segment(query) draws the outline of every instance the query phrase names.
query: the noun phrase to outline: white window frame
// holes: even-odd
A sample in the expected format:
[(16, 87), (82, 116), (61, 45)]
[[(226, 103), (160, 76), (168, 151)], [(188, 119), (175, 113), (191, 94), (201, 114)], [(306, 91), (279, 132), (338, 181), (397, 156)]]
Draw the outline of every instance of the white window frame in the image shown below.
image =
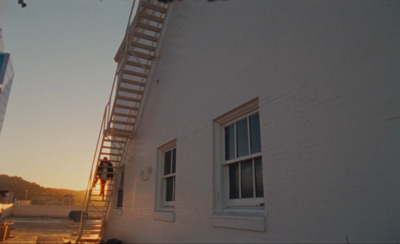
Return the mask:
[[(221, 163), (223, 168), (223, 172), (222, 176), (224, 184), (224, 191), (226, 191), (226, 202), (227, 207), (250, 206), (264, 206), (264, 197), (256, 197), (256, 187), (255, 178), (256, 180), (255, 171), (255, 159), (260, 158), (262, 162), (261, 151), (256, 153), (250, 154), (251, 149), (250, 140), (250, 134), (249, 117), (254, 114), (259, 112), (257, 111), (253, 111), (235, 119), (222, 125), (224, 131), (225, 127), (233, 124), (234, 126), (235, 136), (236, 134), (236, 122), (241, 120), (246, 117), (247, 121), (247, 135), (249, 155), (237, 157), (237, 150), (234, 150), (235, 155), (235, 159), (223, 160)], [(239, 169), (239, 180), (241, 175), (241, 163), (247, 160), (252, 160), (253, 187), (253, 193), (254, 197), (250, 198), (241, 198), (241, 180), (238, 181), (239, 185), (238, 189), (239, 193), (239, 199), (230, 199), (229, 196), (229, 165), (239, 163), (238, 171)], [(236, 149), (237, 140), (234, 138), (234, 148)], [(225, 140), (225, 132), (223, 132), (223, 143)], [(224, 154), (225, 145), (223, 147), (223, 152)]]
[[(175, 154), (176, 152), (176, 140), (174, 140), (158, 148), (157, 171), (157, 187), (156, 191), (157, 195), (156, 200), (156, 211), (169, 210), (173, 210), (175, 203), (176, 181), (176, 161), (175, 161), (175, 172), (164, 176), (164, 156), (167, 152), (175, 150)], [(173, 191), (174, 201), (166, 201), (166, 179), (172, 177), (174, 180)], [(176, 160), (176, 155), (175, 156), (175, 160)], [(172, 158), (172, 153), (171, 156)]]
[[(176, 185), (175, 187), (176, 181), (176, 147), (175, 147), (165, 151), (163, 153), (162, 172), (161, 180), (162, 182), (162, 207), (174, 207), (175, 201), (175, 191)], [(171, 164), (173, 164), (174, 153), (175, 155), (175, 171), (165, 175), (164, 173), (165, 159), (165, 155), (167, 152), (171, 152), (171, 156), (170, 161), (171, 159)], [(167, 190), (167, 182), (166, 184), (168, 178), (172, 178), (173, 182), (172, 191), (172, 196), (173, 200), (169, 201), (166, 200)], [(172, 166), (173, 165), (169, 166), (172, 167)]]
[[(264, 197), (258, 197), (239, 199), (229, 199), (229, 174), (227, 165), (249, 159), (254, 159), (260, 157), (262, 158), (262, 153), (260, 152), (229, 160), (225, 160), (225, 127), (242, 119), (259, 112), (258, 105), (258, 99), (256, 98), (231, 111), (224, 114), (214, 120), (214, 151), (215, 149), (214, 158), (214, 180), (215, 184), (214, 191), (214, 212), (217, 213), (225, 212), (234, 214), (240, 212), (245, 211), (249, 213), (256, 213), (264, 209)], [(253, 168), (253, 175), (254, 173), (254, 166)], [(254, 160), (253, 161), (253, 167), (254, 165)]]

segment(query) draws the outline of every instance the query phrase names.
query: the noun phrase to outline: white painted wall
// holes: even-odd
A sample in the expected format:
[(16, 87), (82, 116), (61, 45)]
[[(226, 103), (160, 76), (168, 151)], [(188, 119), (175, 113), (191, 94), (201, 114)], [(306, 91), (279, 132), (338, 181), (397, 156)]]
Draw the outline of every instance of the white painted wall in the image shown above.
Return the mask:
[[(156, 72), (151, 88), (137, 135), (129, 147), (130, 159), (126, 166), (124, 205), (122, 211), (113, 211), (107, 223), (106, 238), (114, 237), (129, 242), (264, 242), (400, 242), (400, 208), (400, 84), (399, 79), (400, 55), (400, 1), (207, 1), (174, 1)], [(259, 98), (262, 144), (266, 226), (266, 232), (248, 231), (213, 227), (211, 218), (213, 213), (213, 119), (256, 97)], [(153, 218), (155, 208), (157, 148), (173, 139), (177, 139), (177, 166), (175, 222), (165, 222)], [(149, 167), (153, 169), (148, 181), (141, 180), (141, 171)]]

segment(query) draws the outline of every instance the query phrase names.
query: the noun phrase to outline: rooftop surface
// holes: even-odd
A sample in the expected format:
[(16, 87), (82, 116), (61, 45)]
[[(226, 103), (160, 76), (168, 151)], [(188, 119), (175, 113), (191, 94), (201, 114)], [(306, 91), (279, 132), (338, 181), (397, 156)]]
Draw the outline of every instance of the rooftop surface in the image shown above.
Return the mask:
[(36, 243), (39, 237), (43, 240), (47, 239), (49, 240), (58, 238), (62, 237), (64, 243), (68, 243), (70, 240), (73, 244), (77, 236), (72, 233), (79, 231), (79, 222), (75, 222), (67, 218), (52, 218), (30, 217), (7, 217), (1, 221), (2, 223), (9, 222), (14, 223), (11, 227), (10, 236), (11, 237), (0, 243), (8, 244), (9, 243)]

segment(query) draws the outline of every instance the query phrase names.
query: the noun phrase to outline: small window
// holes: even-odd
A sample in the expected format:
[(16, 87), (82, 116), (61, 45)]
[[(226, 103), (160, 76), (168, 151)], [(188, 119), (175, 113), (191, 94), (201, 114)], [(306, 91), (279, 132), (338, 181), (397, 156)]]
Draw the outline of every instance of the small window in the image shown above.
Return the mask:
[(166, 206), (173, 206), (173, 202), (175, 201), (175, 178), (176, 156), (176, 148), (173, 149), (165, 152), (164, 153), (164, 164), (163, 162), (164, 167), (162, 180), (163, 188), (163, 205)]
[(176, 175), (177, 152), (176, 145), (176, 141), (174, 140), (162, 146), (158, 149), (158, 158), (157, 167), (158, 171), (157, 176), (157, 190), (156, 188), (157, 195), (156, 206), (156, 210), (167, 210), (173, 208), (175, 203)]
[(124, 188), (125, 169), (125, 167), (121, 167), (121, 168), (118, 181), (117, 196), (116, 203), (116, 207), (118, 208), (122, 208), (123, 204)]

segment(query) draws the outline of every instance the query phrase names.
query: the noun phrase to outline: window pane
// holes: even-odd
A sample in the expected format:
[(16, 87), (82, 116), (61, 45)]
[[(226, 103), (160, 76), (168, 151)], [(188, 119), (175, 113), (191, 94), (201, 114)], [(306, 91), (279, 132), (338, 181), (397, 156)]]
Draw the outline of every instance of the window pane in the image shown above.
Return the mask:
[(176, 149), (173, 149), (172, 154), (172, 173), (175, 173), (176, 169)]
[(234, 163), (236, 164), (231, 164), (227, 167), (229, 167), (229, 198), (232, 199), (238, 199), (239, 197), (239, 170), (238, 163)]
[(256, 153), (261, 151), (260, 131), (259, 113), (257, 113), (250, 116), (249, 115), (250, 131), (251, 149), (251, 154)]
[(225, 127), (225, 160), (235, 159), (234, 148), (234, 124), (232, 124)]
[(249, 154), (248, 136), (248, 132), (247, 117), (236, 122), (236, 131), (237, 141), (236, 139), (237, 145), (237, 157), (245, 156)]
[(254, 196), (253, 189), (253, 169), (252, 160), (247, 160), (242, 162), (241, 163), (241, 197), (244, 198), (251, 198)]
[(124, 182), (125, 174), (124, 168), (121, 172), (120, 183), (120, 185), (118, 186), (123, 187), (124, 186)]
[(123, 189), (118, 189), (117, 196), (117, 200), (116, 207), (119, 208), (123, 206)]
[(166, 196), (165, 200), (168, 201), (174, 201), (174, 178), (176, 177), (170, 177), (166, 178)]
[(263, 197), (263, 181), (262, 166), (262, 162), (261, 157), (255, 159), (255, 174), (256, 180), (255, 178), (256, 186), (256, 197)]
[(165, 151), (164, 158), (164, 175), (167, 175), (171, 173), (171, 151), (167, 151), (166, 153)]

